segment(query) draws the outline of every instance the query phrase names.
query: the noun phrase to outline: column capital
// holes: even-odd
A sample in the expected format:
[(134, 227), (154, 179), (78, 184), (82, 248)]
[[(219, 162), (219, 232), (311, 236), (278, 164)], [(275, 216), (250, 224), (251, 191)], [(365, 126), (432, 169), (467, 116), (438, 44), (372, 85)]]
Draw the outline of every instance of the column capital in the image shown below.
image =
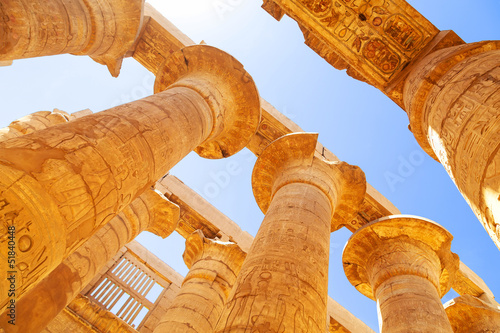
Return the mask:
[(146, 190), (138, 199), (143, 201), (147, 208), (150, 215), (150, 223), (146, 228), (146, 230), (158, 236), (165, 238), (169, 236), (176, 228), (180, 219), (180, 207), (176, 204), (172, 202), (157, 190)]
[(455, 333), (467, 333), (494, 332), (500, 331), (500, 309), (493, 306), (471, 295), (464, 295), (451, 300), (445, 304), (445, 311)]
[(318, 133), (293, 133), (281, 137), (270, 144), (259, 157), (255, 165), (252, 176), (252, 182), (253, 192), (257, 203), (265, 215), (274, 195), (282, 187), (291, 183), (303, 183), (310, 184), (319, 188), (326, 194), (332, 206), (332, 232), (349, 222), (358, 211), (366, 191), (366, 181), (363, 171), (358, 167), (340, 161), (331, 162), (315, 156)]
[(206, 45), (192, 45), (175, 52), (160, 66), (154, 86), (155, 93), (174, 87), (188, 87), (198, 92), (207, 102), (212, 110), (214, 122), (212, 131), (206, 140), (194, 150), (201, 156), (207, 158), (221, 158), (231, 156), (245, 147), (257, 130), (261, 119), (260, 97), (252, 77), (247, 73), (242, 64), (230, 55), (214, 47)]
[(439, 162), (444, 163), (438, 157), (439, 152), (435, 152), (432, 147), (433, 143), (429, 141), (428, 127), (432, 125), (432, 118), (430, 115), (431, 108), (436, 107), (438, 103), (433, 99), (432, 103), (427, 102), (430, 97), (435, 96), (437, 92), (442, 90), (448, 84), (453, 84), (454, 79), (463, 68), (453, 68), (460, 63), (466, 67), (468, 62), (474, 67), (481, 64), (473, 64), (470, 58), (479, 54), (500, 49), (500, 41), (484, 41), (474, 43), (455, 46), (439, 50), (428, 55), (412, 66), (414, 67), (405, 81), (403, 96), (405, 109), (410, 120), (411, 130), (423, 150)]
[(189, 269), (199, 260), (209, 256), (213, 259), (222, 260), (229, 266), (240, 267), (246, 257), (246, 253), (242, 251), (238, 245), (232, 242), (225, 242), (205, 237), (201, 230), (196, 230), (186, 238), (186, 248), (183, 257), (185, 263)]
[(453, 237), (448, 231), (438, 224), (430, 220), (415, 216), (407, 215), (393, 215), (376, 220), (357, 230), (350, 238), (343, 252), (343, 263), (345, 274), (352, 285), (365, 296), (375, 300), (377, 287), (389, 278), (400, 275), (414, 275), (422, 277), (430, 281), (436, 288), (440, 297), (444, 296), (450, 289), (454, 280), (459, 264), (459, 259), (457, 255), (451, 252), (451, 242)]

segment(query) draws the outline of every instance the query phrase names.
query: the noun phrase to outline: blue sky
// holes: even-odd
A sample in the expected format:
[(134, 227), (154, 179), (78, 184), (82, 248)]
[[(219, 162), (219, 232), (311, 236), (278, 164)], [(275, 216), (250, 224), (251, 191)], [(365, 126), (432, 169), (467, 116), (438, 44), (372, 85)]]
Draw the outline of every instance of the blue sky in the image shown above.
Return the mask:
[[(285, 16), (279, 23), (260, 8), (261, 0), (204, 0), (194, 1), (157, 0), (150, 2), (195, 42), (203, 40), (228, 52), (242, 62), (253, 77), (262, 96), (305, 130), (319, 133), (319, 140), (340, 158), (363, 169), (369, 183), (389, 199), (405, 214), (419, 215), (434, 220), (448, 229), (455, 237), (452, 248), (462, 261), (482, 277), (494, 293), (499, 295), (500, 254), (440, 164), (424, 154), (407, 128), (408, 119), (404, 111), (373, 87), (348, 77), (345, 72), (334, 69), (304, 44), (302, 35), (295, 21)], [(120, 78), (112, 78), (104, 67), (85, 57), (63, 55), (16, 61), (12, 67), (0, 67), (0, 128), (29, 113), (56, 108), (71, 112), (89, 108), (95, 112), (151, 94), (154, 77), (132, 59), (125, 60)], [(253, 198), (250, 180), (255, 157), (245, 150), (226, 160), (205, 160), (192, 153), (171, 172), (197, 191), (216, 207), (254, 236), (263, 217)], [(500, 4), (499, 0), (465, 1), (442, 0), (438, 1), (422, 0), (409, 2), (441, 30), (452, 29), (467, 42), (500, 38)], [(356, 291), (345, 278), (341, 262), (341, 252), (350, 234), (346, 229), (332, 234), (329, 286), (329, 295), (378, 332), (376, 304)], [(188, 271), (181, 259), (185, 240), (175, 234), (164, 240), (145, 232), (138, 238), (148, 248), (183, 275)], [(217, 181), (217, 175), (227, 169), (229, 160), (239, 164), (238, 172), (226, 182)], [(229, 6), (229, 11), (217, 11), (221, 4)], [(402, 181), (393, 183), (393, 175), (401, 176)], [(457, 294), (451, 293), (442, 300), (447, 301)]]

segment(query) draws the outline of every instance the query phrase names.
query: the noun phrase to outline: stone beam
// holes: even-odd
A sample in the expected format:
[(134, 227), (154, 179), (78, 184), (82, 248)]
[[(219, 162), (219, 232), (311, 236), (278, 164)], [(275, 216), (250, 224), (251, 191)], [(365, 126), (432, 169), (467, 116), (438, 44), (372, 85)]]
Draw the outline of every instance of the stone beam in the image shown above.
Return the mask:
[(402, 78), (408, 75), (407, 68), (427, 54), (442, 48), (465, 43), (452, 31), (440, 32), (436, 27), (404, 0), (382, 0), (372, 1), (348, 0), (323, 1), (289, 0), (264, 0), (262, 7), (275, 18), (279, 20), (286, 14), (297, 22), (304, 35), (305, 43), (334, 67), (340, 70), (346, 69), (349, 76), (368, 83), (380, 90), (403, 108), (402, 94), (403, 90)]

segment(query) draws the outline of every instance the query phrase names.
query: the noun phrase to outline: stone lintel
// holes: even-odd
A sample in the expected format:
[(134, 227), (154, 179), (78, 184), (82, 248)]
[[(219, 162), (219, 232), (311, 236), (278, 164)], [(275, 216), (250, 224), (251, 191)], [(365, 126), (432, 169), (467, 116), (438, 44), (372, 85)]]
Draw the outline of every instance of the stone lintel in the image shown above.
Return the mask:
[(463, 295), (447, 302), (445, 305), (445, 310), (449, 320), (455, 333), (471, 333), (494, 332), (500, 332), (500, 307), (489, 304), (476, 297), (469, 295)]

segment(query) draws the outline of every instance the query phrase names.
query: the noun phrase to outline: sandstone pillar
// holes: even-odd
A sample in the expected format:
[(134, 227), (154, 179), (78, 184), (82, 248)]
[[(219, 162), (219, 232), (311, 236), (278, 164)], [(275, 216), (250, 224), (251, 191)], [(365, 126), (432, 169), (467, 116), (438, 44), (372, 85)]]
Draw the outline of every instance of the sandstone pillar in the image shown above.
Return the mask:
[(404, 101), (410, 121), (411, 129), (420, 145), (427, 153), (442, 164), (495, 243), (500, 248), (500, 85), (500, 41), (486, 41), (447, 48), (433, 53), (416, 64), (405, 82)]
[(78, 55), (89, 55), (96, 61), (107, 66), (113, 76), (118, 76), (122, 61), (126, 53), (132, 46), (140, 30), (143, 12), (143, 0), (3, 0), (0, 4), (0, 15), (2, 19), (0, 23), (0, 61), (9, 61), (18, 59), (70, 53)]
[[(185, 48), (173, 54), (159, 72), (155, 86), (157, 94), (143, 99), (0, 143), (0, 217), (5, 223), (1, 226), (0, 253), (0, 278), (5, 280), (7, 270), (7, 226), (14, 226), (16, 241), (17, 298), (46, 276), (95, 232), (158, 180), (193, 149), (202, 157), (219, 158), (230, 156), (244, 147), (255, 132), (260, 120), (260, 102), (258, 93), (252, 79), (235, 59), (216, 48), (199, 45)], [(3, 283), (0, 287), (0, 304), (2, 310), (7, 302), (7, 286)]]
[(463, 295), (450, 301), (445, 304), (445, 310), (451, 324), (454, 333), (475, 333), (496, 332), (500, 332), (500, 309), (473, 296), (469, 295)]
[(186, 264), (190, 269), (178, 294), (154, 331), (154, 333), (182, 333), (189, 332), (208, 333), (213, 332), (229, 294), (232, 288), (246, 255), (236, 244), (228, 242), (222, 242), (205, 238), (202, 232), (197, 230), (187, 238), (185, 251), (183, 257)]
[(350, 220), (356, 212), (365, 194), (366, 184), (363, 172), (358, 168), (342, 162), (329, 162), (315, 155), (317, 135), (309, 133), (296, 133), (284, 136), (270, 144), (262, 153), (256, 163), (252, 178), (253, 191), (258, 204), (266, 215), (248, 254), (217, 326), (216, 332), (325, 332), (327, 310), (328, 264), (331, 231), (339, 228)]
[(152, 190), (147, 190), (108, 223), (98, 231), (36, 286), (16, 302), (16, 325), (7, 325), (9, 309), (0, 316), (0, 323), (5, 324), (6, 333), (23, 332), (37, 333), (47, 326), (52, 319), (69, 304), (119, 250), (127, 243), (131, 241), (143, 231), (147, 230), (165, 238), (175, 230), (180, 214), (179, 207), (167, 199), (161, 194)]
[(442, 227), (432, 221), (408, 215), (394, 215), (376, 220), (359, 229), (349, 240), (344, 250), (343, 257), (344, 270), (349, 280), (361, 293), (377, 302), (380, 321), (380, 332), (385, 333), (407, 332), (432, 333), (451, 333), (452, 329), (440, 300), (450, 289), (459, 265), (458, 256), (450, 251), (452, 235)]

